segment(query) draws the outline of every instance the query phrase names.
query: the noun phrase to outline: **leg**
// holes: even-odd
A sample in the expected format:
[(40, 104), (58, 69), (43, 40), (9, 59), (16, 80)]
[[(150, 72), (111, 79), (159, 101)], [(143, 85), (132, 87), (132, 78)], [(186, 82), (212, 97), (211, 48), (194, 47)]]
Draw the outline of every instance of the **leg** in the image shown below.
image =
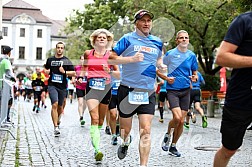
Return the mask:
[(100, 148), (99, 149), (100, 137), (100, 132), (98, 128), (99, 120), (99, 101), (95, 99), (90, 99), (86, 101), (88, 106), (91, 119), (90, 136), (91, 136), (92, 144), (94, 148), (96, 153), (98, 153)]
[(230, 150), (226, 148), (223, 145), (216, 153), (214, 159), (214, 161), (213, 166), (216, 167), (226, 167), (230, 159), (235, 153), (238, 150)]
[(112, 109), (108, 112), (110, 112), (110, 119), (109, 123), (111, 130), (112, 134), (116, 134), (116, 123), (117, 119), (116, 121), (117, 115), (117, 109), (115, 108), (113, 109)]
[(105, 133), (109, 135), (111, 135), (110, 124), (110, 112), (108, 108), (105, 114), (106, 114), (106, 126)]
[(121, 137), (123, 140), (123, 141), (127, 143), (128, 141), (129, 143), (128, 139), (128, 136), (131, 130), (132, 126), (132, 119), (133, 119), (132, 117), (126, 118), (119, 117), (121, 118), (119, 118), (120, 126), (120, 131)]
[(159, 121), (162, 123), (163, 123), (163, 118), (164, 106), (164, 102), (161, 102), (160, 100), (159, 105), (160, 119)]
[(55, 127), (59, 126), (58, 125), (58, 110), (57, 112), (58, 108), (58, 101), (57, 101), (52, 104), (51, 115), (54, 126)]
[(204, 112), (200, 105), (200, 102), (195, 102), (195, 107), (196, 109), (200, 114), (202, 118), (202, 127), (205, 128), (207, 127), (208, 123), (207, 122), (207, 118), (204, 114)]
[(84, 106), (83, 102), (84, 104), (83, 100), (84, 101), (83, 97), (78, 97), (78, 111), (80, 118), (84, 116), (83, 115), (84, 111), (83, 112), (84, 108), (83, 106)]
[(199, 112), (202, 117), (204, 116), (204, 112), (200, 105), (200, 102), (195, 102), (195, 109)]
[(105, 116), (108, 112), (108, 104), (104, 104), (100, 103), (99, 106), (99, 124), (97, 125), (102, 126), (103, 125)]
[(42, 104), (42, 108), (45, 104), (45, 91), (42, 91), (41, 98)]
[(169, 123), (168, 134), (171, 134), (171, 128), (174, 128), (173, 139), (172, 138), (172, 143), (177, 143), (177, 142), (183, 131), (183, 127), (185, 115), (186, 115), (187, 111), (184, 111), (179, 108), (181, 107), (177, 107), (172, 109), (173, 117), (173, 118)]
[(140, 138), (139, 145), (140, 161), (140, 165), (148, 166), (147, 165), (149, 157), (150, 150), (151, 144), (151, 139), (150, 135), (151, 129), (151, 124), (153, 117), (153, 115), (147, 114), (139, 114), (139, 120)]

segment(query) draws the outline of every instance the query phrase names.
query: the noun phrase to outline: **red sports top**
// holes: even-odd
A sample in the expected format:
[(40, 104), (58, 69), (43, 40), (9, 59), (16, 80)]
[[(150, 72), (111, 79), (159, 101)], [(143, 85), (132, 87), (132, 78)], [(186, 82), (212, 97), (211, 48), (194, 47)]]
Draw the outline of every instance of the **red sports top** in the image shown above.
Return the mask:
[(93, 48), (90, 52), (90, 54), (88, 56), (88, 64), (87, 62), (88, 68), (88, 77), (87, 75), (88, 81), (91, 78), (106, 78), (106, 84), (110, 84), (111, 80), (111, 78), (110, 74), (109, 74), (103, 70), (103, 65), (107, 65), (110, 69), (110, 65), (108, 65), (107, 61), (109, 57), (109, 51), (106, 51), (103, 57), (99, 58), (94, 56), (94, 50)]

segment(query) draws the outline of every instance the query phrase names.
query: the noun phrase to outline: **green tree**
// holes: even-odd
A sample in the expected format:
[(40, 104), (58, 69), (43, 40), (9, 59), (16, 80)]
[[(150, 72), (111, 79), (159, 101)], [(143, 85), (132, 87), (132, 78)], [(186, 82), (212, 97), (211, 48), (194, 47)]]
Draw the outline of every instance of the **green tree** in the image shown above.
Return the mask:
[[(175, 31), (168, 28), (164, 28), (162, 32), (169, 31), (174, 32), (183, 29), (189, 32), (190, 37), (190, 41), (192, 45), (192, 50), (197, 54), (199, 63), (203, 71), (207, 74), (213, 75), (220, 70), (221, 67), (217, 66), (217, 67), (214, 66), (215, 54), (215, 50), (220, 44), (226, 32), (229, 22), (228, 20), (236, 15), (236, 7), (232, 3), (227, 1), (213, 0), (179, 0), (175, 1), (171, 0), (138, 0), (140, 1), (129, 0), (125, 6), (130, 11), (136, 11), (143, 8), (147, 9), (154, 13), (156, 19), (163, 17), (167, 18), (173, 23), (175, 27)], [(172, 40), (163, 42), (169, 42), (168, 48), (175, 47), (174, 38)], [(157, 27), (153, 26), (153, 30), (160, 27), (157, 22)]]
[(240, 13), (247, 12), (247, 11), (251, 11), (252, 9), (252, 5), (251, 0), (230, 0), (234, 5), (238, 7)]
[[(69, 23), (66, 27), (64, 31), (68, 36), (66, 43), (67, 48), (66, 48), (68, 56), (72, 59), (78, 59), (81, 54), (87, 49), (91, 48), (89, 37), (92, 32), (97, 29), (100, 28), (110, 29), (113, 25), (117, 23), (119, 19), (125, 17), (126, 11), (123, 7), (124, 5), (124, 0), (97, 0), (93, 3), (85, 5), (85, 10), (81, 11), (82, 10), (73, 10), (72, 14), (65, 20)], [(116, 29), (113, 30), (116, 31)]]

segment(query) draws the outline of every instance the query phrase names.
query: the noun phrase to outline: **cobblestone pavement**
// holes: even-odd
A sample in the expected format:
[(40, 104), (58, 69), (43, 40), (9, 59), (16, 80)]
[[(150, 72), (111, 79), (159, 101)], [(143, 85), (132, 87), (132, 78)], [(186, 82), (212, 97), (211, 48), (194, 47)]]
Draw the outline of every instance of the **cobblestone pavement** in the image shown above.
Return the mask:
[[(68, 100), (60, 126), (61, 136), (56, 138), (53, 135), (53, 128), (50, 111), (49, 99), (47, 99), (48, 109), (43, 109), (38, 113), (32, 112), (32, 103), (20, 101), (16, 103), (17, 114), (12, 118), (16, 128), (10, 128), (17, 140), (13, 139), (10, 134), (0, 132), (1, 141), (0, 162), (2, 167), (24, 166), (43, 167), (59, 166), (68, 167), (102, 166), (111, 167), (137, 167), (139, 164), (138, 143), (139, 139), (138, 134), (138, 123), (137, 116), (134, 117), (132, 134), (133, 141), (129, 148), (128, 156), (122, 160), (117, 159), (117, 150), (118, 146), (112, 146), (110, 143), (110, 136), (104, 133), (104, 128), (101, 132), (101, 149), (105, 156), (102, 164), (96, 165), (94, 159), (94, 152), (91, 145), (89, 133), (90, 118), (86, 109), (85, 116), (86, 123), (85, 127), (81, 127), (79, 123), (79, 119), (77, 111), (77, 102), (75, 99), (71, 105)], [(163, 136), (166, 131), (168, 122), (171, 118), (171, 112), (165, 112), (164, 118), (165, 122), (163, 124), (158, 122), (158, 111), (156, 111), (152, 126), (152, 141), (150, 157), (148, 166), (153, 167), (183, 167), (190, 166), (194, 167), (201, 166), (208, 167), (212, 166), (215, 150), (221, 145), (219, 129), (220, 125), (220, 114), (213, 118), (208, 118), (209, 126), (205, 130), (201, 126), (201, 118), (197, 114), (197, 124), (190, 124), (190, 130), (184, 130), (183, 134), (177, 145), (178, 150), (181, 152), (182, 156), (178, 158), (169, 155), (165, 152), (160, 147)], [(252, 140), (252, 132), (248, 131), (244, 139), (244, 143), (240, 150), (231, 160), (229, 166), (247, 167), (252, 166), (251, 150)], [(202, 148), (206, 148), (207, 151), (194, 149), (197, 147)]]

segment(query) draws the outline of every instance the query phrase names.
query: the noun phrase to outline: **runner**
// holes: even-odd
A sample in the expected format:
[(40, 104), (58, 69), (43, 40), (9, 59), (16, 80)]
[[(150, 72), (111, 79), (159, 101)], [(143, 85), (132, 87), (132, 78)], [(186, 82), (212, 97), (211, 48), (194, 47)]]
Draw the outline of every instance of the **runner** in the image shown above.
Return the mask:
[(60, 131), (58, 127), (59, 117), (61, 114), (63, 110), (63, 102), (67, 92), (66, 91), (67, 84), (66, 77), (69, 76), (75, 76), (74, 66), (73, 66), (71, 61), (66, 57), (63, 55), (65, 46), (63, 42), (58, 42), (56, 45), (56, 52), (55, 56), (53, 56), (47, 59), (46, 63), (45, 68), (50, 75), (50, 77), (48, 81), (48, 89), (49, 95), (51, 102), (52, 105), (51, 114), (54, 127), (54, 134), (56, 138), (60, 135)]
[(86, 109), (86, 94), (87, 76), (87, 66), (84, 66), (84, 55), (83, 55), (81, 56), (80, 57), (80, 64), (76, 66), (75, 65), (76, 77), (75, 82), (77, 98), (78, 100), (78, 111), (80, 119), (79, 119), (81, 126), (83, 126), (85, 125), (85, 121), (83, 117), (84, 116), (84, 112)]
[(116, 64), (122, 64), (122, 81), (118, 89), (119, 110), (120, 120), (119, 119), (120, 124), (122, 143), (118, 149), (118, 158), (123, 159), (126, 157), (129, 146), (131, 142), (130, 132), (132, 127), (132, 123), (133, 115), (138, 114), (139, 124), (140, 139), (139, 143), (140, 163), (141, 166), (147, 166), (150, 151), (151, 141), (150, 134), (152, 121), (155, 110), (156, 99), (155, 94), (156, 69), (157, 65), (162, 63), (162, 41), (157, 37), (150, 34), (152, 24), (152, 20), (154, 16), (152, 13), (143, 9), (136, 12), (134, 17), (135, 31), (124, 35), (117, 43), (112, 52), (110, 58), (109, 63)]
[[(95, 160), (100, 162), (103, 158), (103, 154), (100, 150), (99, 143), (100, 145), (100, 130), (102, 127), (104, 121), (105, 115), (108, 109), (108, 105), (110, 101), (111, 97), (111, 88), (110, 81), (111, 83), (111, 78), (110, 74), (114, 75), (110, 69), (112, 68), (107, 62), (112, 44), (113, 44), (113, 36), (110, 32), (105, 29), (97, 29), (91, 34), (90, 38), (91, 44), (94, 49), (84, 51), (85, 64), (87, 64), (88, 70), (88, 81), (86, 89), (86, 93), (87, 104), (91, 118), (91, 122), (90, 133), (92, 144), (94, 148), (95, 152)], [(116, 65), (112, 69), (116, 69)]]

